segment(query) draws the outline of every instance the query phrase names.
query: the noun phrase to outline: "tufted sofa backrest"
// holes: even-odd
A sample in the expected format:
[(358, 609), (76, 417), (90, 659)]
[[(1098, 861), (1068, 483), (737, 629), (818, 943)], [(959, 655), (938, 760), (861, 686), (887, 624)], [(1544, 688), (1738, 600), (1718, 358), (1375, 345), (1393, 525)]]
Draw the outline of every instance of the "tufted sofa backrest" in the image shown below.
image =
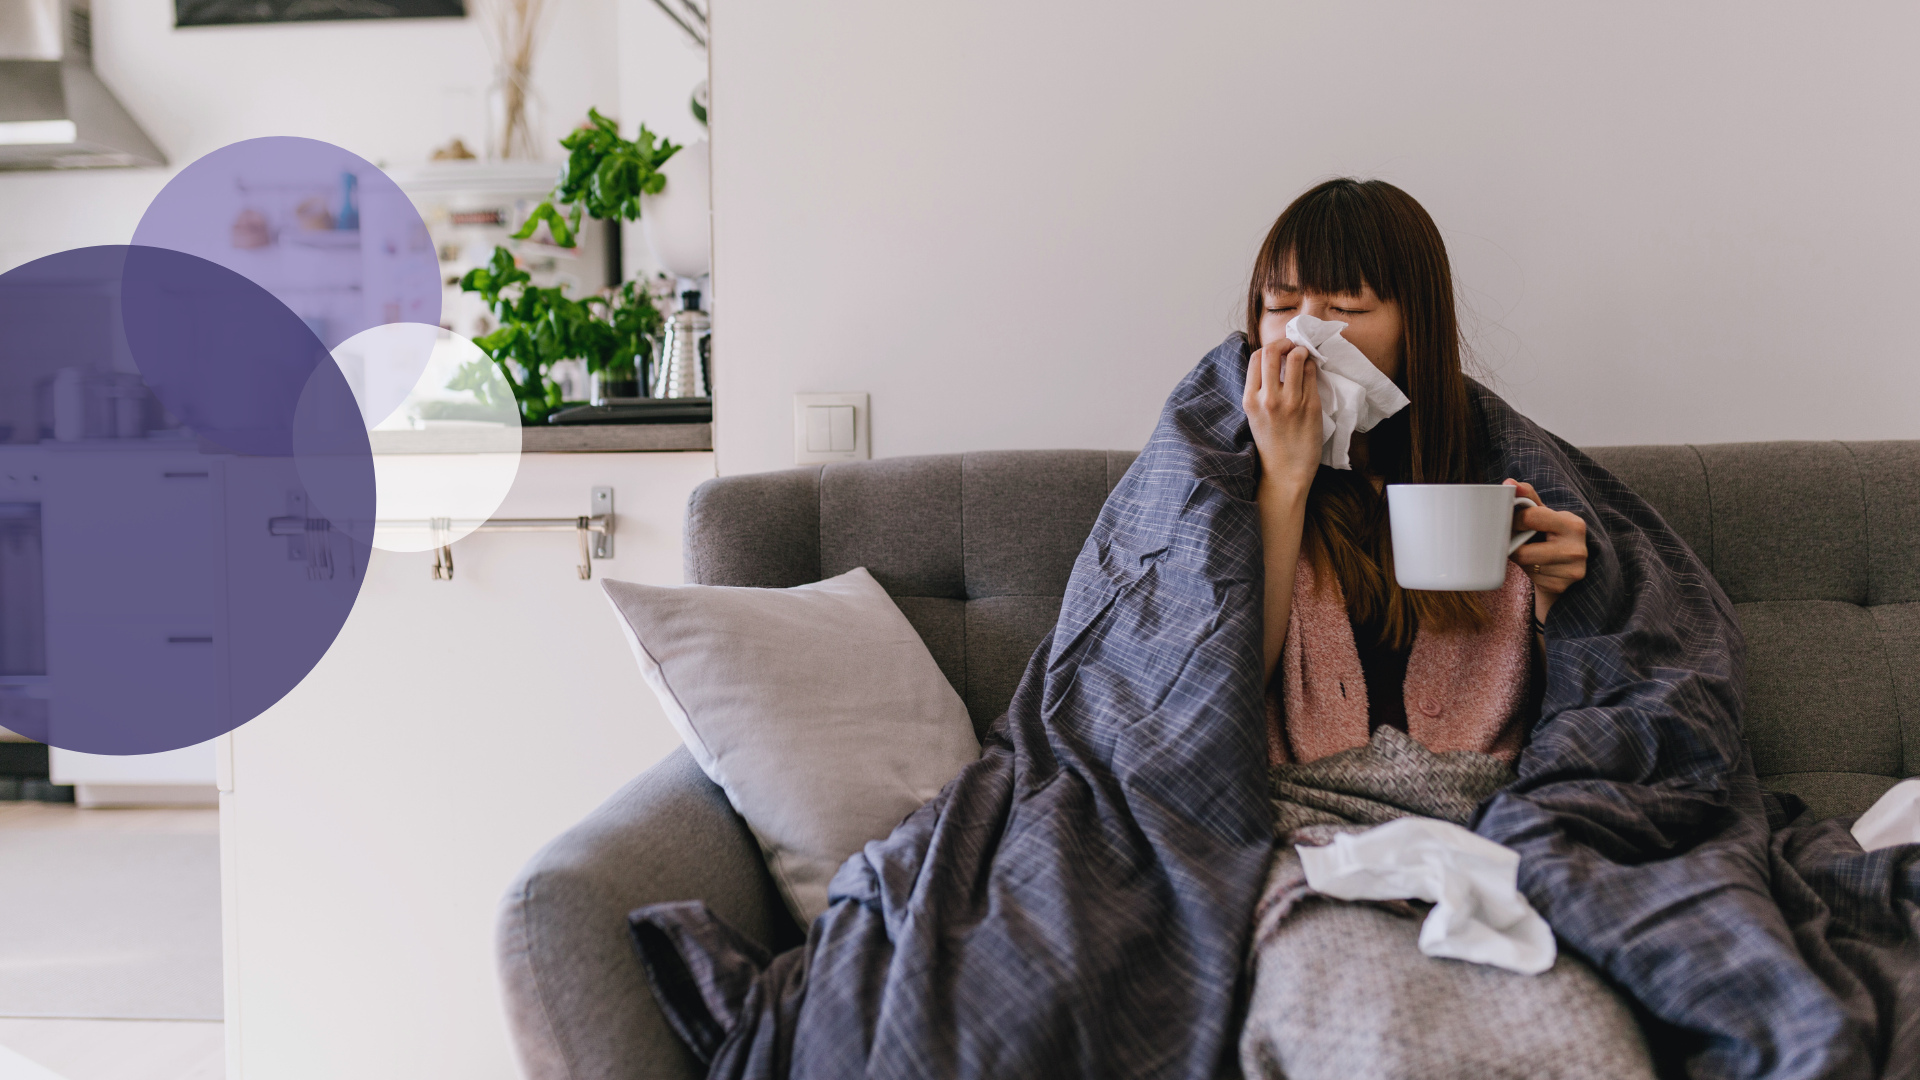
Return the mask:
[[(1734, 602), (1750, 644), (1747, 731), (1764, 784), (1801, 795), (1818, 816), (1860, 812), (1897, 779), (1920, 773), (1920, 442), (1605, 447), (1588, 451), (1654, 506), (1699, 554)], [(875, 460), (720, 478), (695, 490), (686, 517), (686, 579), (701, 584), (788, 588), (865, 566), (895, 599), (962, 698), (980, 731), (1004, 710), (1034, 648), (1056, 620), (1071, 566), (1105, 498), (1136, 455), (1118, 451), (1004, 451)]]
[(1920, 773), (1920, 441), (1792, 442), (1594, 448), (1586, 451), (1654, 506), (1701, 558), (1732, 600), (1749, 644), (1745, 729), (1764, 786), (1799, 794), (1817, 817), (1861, 812), (1897, 780)]
[(789, 588), (865, 566), (897, 602), (967, 706), (977, 731), (983, 731), (1006, 707), (1036, 645), (1056, 622), (1071, 567), (1104, 501), (1137, 454), (1117, 451), (1005, 451), (886, 459), (802, 468), (710, 480), (693, 492), (686, 520), (686, 579), (692, 583)]

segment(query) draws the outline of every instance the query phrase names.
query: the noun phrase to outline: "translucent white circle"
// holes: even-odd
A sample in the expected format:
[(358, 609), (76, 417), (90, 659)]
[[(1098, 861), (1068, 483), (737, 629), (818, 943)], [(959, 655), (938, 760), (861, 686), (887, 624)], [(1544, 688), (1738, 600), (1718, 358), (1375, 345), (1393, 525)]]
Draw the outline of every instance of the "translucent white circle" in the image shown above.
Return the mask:
[[(510, 387), (494, 363), (471, 340), (441, 328), (420, 324), (396, 323), (372, 327), (341, 343), (332, 353), (362, 409), (372, 450), (377, 496), (377, 518), (369, 535), (362, 529), (350, 529), (379, 549), (398, 552), (425, 552), (467, 536), (497, 512), (517, 477), (522, 442), (520, 416)], [(396, 398), (396, 382), (412, 371), (421, 371), (395, 408), (378, 417), (367, 415)], [(419, 358), (422, 350), (430, 352), (422, 370)]]

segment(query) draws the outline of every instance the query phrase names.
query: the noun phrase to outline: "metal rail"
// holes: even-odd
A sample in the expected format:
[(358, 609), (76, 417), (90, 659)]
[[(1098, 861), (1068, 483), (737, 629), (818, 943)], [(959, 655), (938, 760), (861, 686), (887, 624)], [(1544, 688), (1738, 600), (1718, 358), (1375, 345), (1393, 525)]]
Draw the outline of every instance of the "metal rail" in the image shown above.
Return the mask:
[[(577, 568), (581, 580), (590, 579), (595, 535), (604, 539), (600, 547), (603, 555), (609, 554), (615, 519), (612, 513), (570, 518), (410, 519), (377, 519), (371, 523), (377, 531), (432, 532), (437, 539), (433, 577), (437, 580), (452, 580), (453, 564), (450, 533), (454, 532), (576, 532), (580, 541), (580, 561)], [(267, 523), (269, 536), (311, 538), (316, 534), (334, 530), (351, 531), (367, 522), (286, 515), (270, 518)]]
[[(372, 523), (376, 529), (417, 532), (456, 529), (471, 532), (571, 532), (583, 528), (593, 533), (610, 534), (612, 516), (603, 514), (583, 517), (459, 519), (378, 519)], [(269, 534), (278, 537), (302, 536), (311, 531), (355, 527), (366, 523), (352, 520), (333, 522), (328, 519), (282, 516), (269, 519)]]

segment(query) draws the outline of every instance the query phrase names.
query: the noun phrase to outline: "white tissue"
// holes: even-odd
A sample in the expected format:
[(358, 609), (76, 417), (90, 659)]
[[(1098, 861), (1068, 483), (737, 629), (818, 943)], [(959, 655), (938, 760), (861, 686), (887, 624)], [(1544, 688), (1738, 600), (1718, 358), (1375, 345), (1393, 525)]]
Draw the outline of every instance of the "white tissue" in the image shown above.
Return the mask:
[(1517, 890), (1518, 853), (1448, 821), (1408, 816), (1357, 834), (1341, 834), (1327, 846), (1296, 845), (1312, 890), (1343, 900), (1421, 899), (1436, 904), (1421, 928), (1417, 946), (1424, 955), (1465, 960), (1532, 975), (1551, 969), (1558, 953), (1552, 930)]
[(1894, 785), (1864, 814), (1852, 826), (1851, 833), (1865, 851), (1870, 851), (1901, 844), (1920, 843), (1920, 779), (1909, 779)]
[(1348, 323), (1322, 320), (1302, 313), (1291, 319), (1284, 328), (1287, 339), (1303, 347), (1320, 363), (1318, 387), (1323, 417), (1323, 445), (1320, 463), (1341, 470), (1351, 470), (1348, 449), (1353, 433), (1367, 431), (1411, 402), (1359, 349), (1340, 335)]

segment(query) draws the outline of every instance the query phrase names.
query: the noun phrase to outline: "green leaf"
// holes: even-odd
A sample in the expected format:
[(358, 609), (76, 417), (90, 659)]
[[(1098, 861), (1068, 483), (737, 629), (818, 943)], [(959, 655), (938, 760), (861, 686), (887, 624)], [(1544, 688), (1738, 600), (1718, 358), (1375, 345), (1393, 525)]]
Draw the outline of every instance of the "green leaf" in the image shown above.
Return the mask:
[(473, 339), (475, 344), (491, 356), (507, 347), (520, 332), (520, 326), (509, 324), (479, 338)]
[[(545, 221), (555, 242), (559, 246), (569, 248), (576, 246), (573, 231), (551, 201), (545, 201), (534, 208), (519, 230), (511, 235), (513, 239), (524, 240), (531, 238), (540, 223)], [(576, 225), (578, 220), (577, 211), (575, 217)]]

